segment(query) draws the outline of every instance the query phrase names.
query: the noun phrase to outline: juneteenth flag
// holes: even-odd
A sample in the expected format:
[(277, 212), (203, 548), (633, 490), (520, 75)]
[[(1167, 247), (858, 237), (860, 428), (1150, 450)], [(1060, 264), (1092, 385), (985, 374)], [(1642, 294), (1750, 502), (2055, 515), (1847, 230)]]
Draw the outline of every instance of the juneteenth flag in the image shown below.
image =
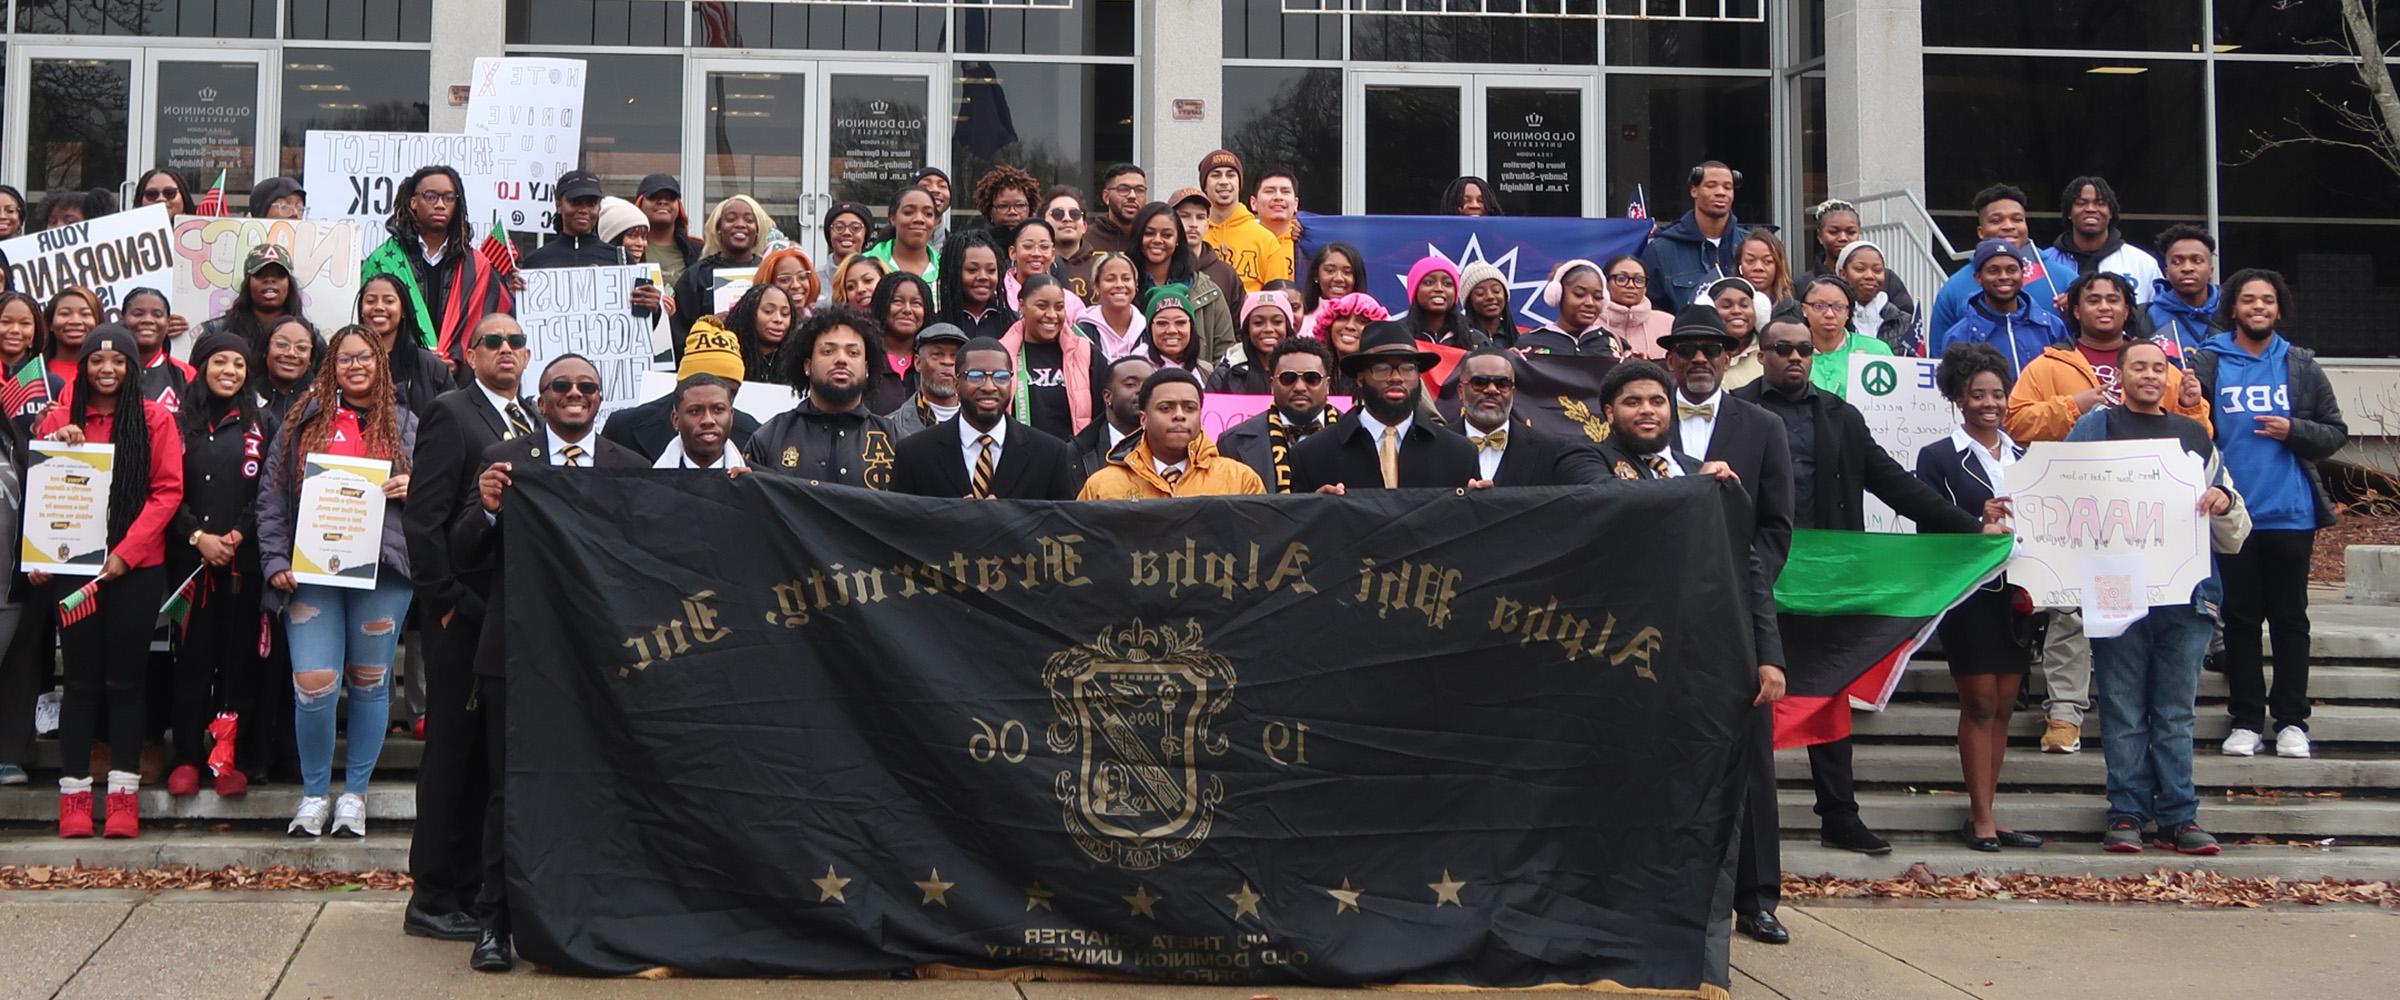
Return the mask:
[(1889, 700), (1910, 657), (1932, 633), (1944, 613), (2000, 574), (2012, 548), (2008, 536), (1972, 534), (1896, 534), (1804, 529), (1794, 531), (1790, 553), (1775, 586), (1778, 620), (1786, 656), (1787, 694), (1775, 704), (1774, 745), (1780, 749), (1837, 741), (1850, 735), (1852, 704), (1881, 711)]
[(23, 364), (0, 380), (0, 414), (12, 416), (28, 413), (37, 405), (49, 402), (50, 394), (47, 384), (47, 370), (40, 354), (29, 354)]

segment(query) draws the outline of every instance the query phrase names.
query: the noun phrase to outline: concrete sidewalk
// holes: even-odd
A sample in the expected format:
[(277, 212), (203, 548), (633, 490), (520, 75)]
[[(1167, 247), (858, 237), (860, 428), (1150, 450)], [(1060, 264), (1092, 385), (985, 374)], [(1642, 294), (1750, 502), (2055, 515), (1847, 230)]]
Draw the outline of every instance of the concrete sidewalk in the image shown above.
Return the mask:
[[(259, 1000), (351, 1000), (355, 998), (562, 1000), (803, 997), (844, 1000), (1243, 1000), (1264, 993), (1286, 1000), (1320, 1000), (1355, 991), (1270, 987), (1225, 988), (879, 981), (586, 980), (520, 970), (507, 976), (480, 975), (465, 968), (466, 946), (405, 937), (398, 931), (403, 900), (395, 894), (256, 893), (0, 892), (0, 1000)], [(1735, 939), (1733, 985), (1736, 998), (2053, 1000), (2063, 996), (2103, 996), (2126, 1000), (2263, 995), (2333, 1000), (2392, 996), (2389, 957), (2400, 952), (2400, 915), (2359, 906), (2253, 911), (2027, 903), (1931, 905), (1846, 903), (1784, 909), (1796, 943), (1776, 949)]]

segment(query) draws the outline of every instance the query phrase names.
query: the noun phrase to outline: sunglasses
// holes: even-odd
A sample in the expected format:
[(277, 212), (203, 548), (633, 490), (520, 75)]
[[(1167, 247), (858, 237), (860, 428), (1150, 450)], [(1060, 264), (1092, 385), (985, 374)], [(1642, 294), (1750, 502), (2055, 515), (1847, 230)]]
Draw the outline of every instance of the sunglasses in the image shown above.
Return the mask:
[(167, 188), (145, 188), (140, 193), (141, 198), (146, 202), (162, 201), (179, 197), (181, 192), (178, 188), (169, 187)]
[(1517, 381), (1511, 376), (1474, 375), (1468, 377), (1467, 381), (1470, 386), (1477, 389), (1513, 389)]
[(1061, 221), (1083, 221), (1085, 217), (1085, 211), (1079, 208), (1062, 208), (1052, 208), (1048, 214), (1051, 219)]
[(1809, 357), (1816, 353), (1812, 343), (1805, 342), (1786, 342), (1770, 345), (1767, 349), (1780, 356), (1787, 357), (1795, 356), (1804, 357)]
[(987, 382), (995, 384), (1006, 384), (1012, 381), (1014, 374), (1013, 370), (1002, 369), (1000, 370), (969, 370), (959, 373), (959, 377), (966, 382)]
[(487, 350), (498, 350), (504, 346), (510, 349), (524, 349), (528, 342), (527, 336), (521, 333), (507, 335), (492, 333), (483, 335), (479, 342), (481, 347)]
[(1697, 356), (1705, 356), (1712, 359), (1723, 356), (1726, 352), (1725, 345), (1708, 340), (1707, 342), (1684, 342), (1675, 344), (1670, 350), (1677, 356), (1689, 361)]
[(1310, 387), (1314, 387), (1322, 383), (1325, 378), (1324, 373), (1315, 371), (1287, 371), (1275, 374), (1275, 381), (1286, 387), (1291, 387), (1304, 383)]
[(545, 388), (550, 392), (561, 396), (577, 393), (590, 397), (597, 397), (603, 392), (599, 382), (590, 380), (572, 380), (559, 377), (548, 382)]

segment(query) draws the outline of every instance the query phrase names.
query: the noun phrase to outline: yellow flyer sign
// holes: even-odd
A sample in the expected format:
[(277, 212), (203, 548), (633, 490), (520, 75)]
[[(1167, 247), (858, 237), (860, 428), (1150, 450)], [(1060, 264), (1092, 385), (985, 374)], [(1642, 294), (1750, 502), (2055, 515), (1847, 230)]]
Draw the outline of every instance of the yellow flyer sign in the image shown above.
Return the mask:
[(21, 569), (61, 575), (96, 576), (107, 558), (108, 493), (113, 476), (114, 447), (107, 444), (70, 445), (53, 441), (30, 441), (20, 551)]
[(294, 531), (294, 549), (291, 558), (293, 576), (298, 583), (371, 590), (376, 586), (387, 501), (381, 488), (392, 472), (389, 461), (311, 453), (306, 456)]

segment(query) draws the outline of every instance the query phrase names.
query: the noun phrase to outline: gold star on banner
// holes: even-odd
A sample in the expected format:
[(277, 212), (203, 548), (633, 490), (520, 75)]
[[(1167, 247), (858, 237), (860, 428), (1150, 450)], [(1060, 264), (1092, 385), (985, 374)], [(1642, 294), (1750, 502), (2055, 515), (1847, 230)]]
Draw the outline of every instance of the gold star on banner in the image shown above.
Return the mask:
[(1154, 905), (1163, 897), (1150, 896), (1147, 892), (1146, 885), (1137, 883), (1137, 891), (1134, 895), (1119, 897), (1131, 906), (1130, 915), (1138, 915), (1155, 919)]
[(1326, 890), (1337, 902), (1337, 915), (1346, 911), (1358, 911), (1363, 890), (1354, 888), (1346, 877), (1340, 887)]
[(1437, 908), (1443, 904), (1463, 906), (1458, 892), (1468, 883), (1455, 880), (1447, 869), (1443, 869), (1441, 881), (1427, 884), (1435, 893)]
[(954, 882), (941, 881), (937, 868), (931, 871), (928, 879), (914, 883), (923, 893), (922, 905), (937, 905), (947, 906), (945, 892), (955, 886)]
[(810, 880), (820, 891), (820, 902), (830, 901), (840, 903), (846, 903), (844, 892), (846, 886), (854, 880), (838, 876), (833, 866), (829, 865), (825, 877)]
[(1056, 891), (1043, 887), (1039, 881), (1025, 889), (1026, 903), (1026, 912), (1038, 908), (1056, 912), (1052, 902)]
[(1263, 897), (1252, 890), (1246, 880), (1238, 892), (1230, 894), (1226, 897), (1236, 905), (1236, 919), (1238, 920), (1243, 916), (1260, 917), (1258, 906)]

